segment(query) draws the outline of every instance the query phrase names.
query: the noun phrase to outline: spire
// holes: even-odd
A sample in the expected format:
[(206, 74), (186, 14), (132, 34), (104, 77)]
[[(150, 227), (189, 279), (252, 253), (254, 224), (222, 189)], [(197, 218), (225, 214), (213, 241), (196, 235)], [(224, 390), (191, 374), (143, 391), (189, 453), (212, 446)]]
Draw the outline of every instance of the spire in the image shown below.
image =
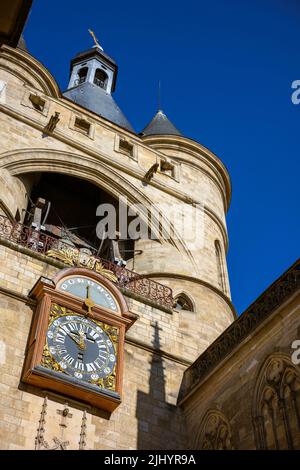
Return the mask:
[(71, 74), (68, 89), (64, 92), (64, 96), (81, 106), (89, 110), (130, 131), (134, 132), (132, 127), (123, 113), (116, 103), (112, 96), (115, 89), (118, 67), (114, 60), (105, 53), (99, 43), (93, 31), (89, 30), (95, 44), (92, 48), (76, 55), (71, 62)]
[(25, 40), (23, 34), (20, 37), (19, 42), (18, 40), (17, 48), (18, 48), (27, 52), (28, 52)]
[(181, 136), (181, 133), (173, 124), (163, 112), (162, 110), (158, 110), (158, 111), (152, 120), (144, 129), (140, 134), (146, 136), (151, 135), (176, 135)]

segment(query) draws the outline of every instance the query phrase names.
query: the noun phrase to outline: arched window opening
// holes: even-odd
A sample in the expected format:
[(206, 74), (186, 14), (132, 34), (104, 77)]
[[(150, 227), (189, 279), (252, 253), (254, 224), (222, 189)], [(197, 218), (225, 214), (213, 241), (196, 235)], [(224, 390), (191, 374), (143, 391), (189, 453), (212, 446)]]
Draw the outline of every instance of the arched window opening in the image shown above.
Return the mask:
[(179, 295), (175, 297), (174, 306), (175, 309), (180, 310), (184, 310), (193, 312), (194, 310), (193, 304), (191, 300), (192, 299), (189, 299), (187, 295), (183, 294), (179, 294)]
[(107, 87), (108, 76), (107, 75), (102, 69), (97, 69), (95, 73), (94, 82), (96, 85), (104, 89), (108, 88)]
[(199, 431), (196, 436), (194, 447), (194, 449), (201, 450), (230, 450), (234, 449), (232, 439), (232, 435), (231, 428), (230, 424), (224, 415), (218, 410), (209, 410), (202, 421)]
[(217, 266), (218, 284), (222, 291), (226, 293), (226, 289), (225, 274), (223, 260), (222, 252), (221, 247), (219, 240), (215, 240), (215, 246), (216, 260)]
[(88, 71), (88, 67), (85, 67), (81, 68), (78, 72), (78, 78), (77, 82), (79, 82), (76, 84), (80, 84), (85, 82), (87, 77)]
[(253, 420), (257, 446), (260, 449), (273, 449), (281, 450), (299, 448), (300, 442), (300, 371), (294, 366), (289, 358), (281, 354), (277, 354), (268, 358), (265, 362), (259, 374), (255, 389), (253, 407)]
[[(119, 206), (116, 198), (99, 187), (86, 180), (63, 174), (46, 172), (31, 174), (31, 188), (28, 194), (29, 200), (24, 225), (41, 231), (45, 236), (49, 236), (49, 245), (53, 239), (61, 242), (60, 246), (67, 252), (69, 247), (76, 247), (82, 254), (98, 256), (122, 267), (135, 256), (134, 239), (123, 239), (119, 222)], [(109, 204), (115, 211), (115, 236), (105, 237), (97, 230), (99, 222), (104, 219), (97, 216), (97, 207), (102, 204)]]

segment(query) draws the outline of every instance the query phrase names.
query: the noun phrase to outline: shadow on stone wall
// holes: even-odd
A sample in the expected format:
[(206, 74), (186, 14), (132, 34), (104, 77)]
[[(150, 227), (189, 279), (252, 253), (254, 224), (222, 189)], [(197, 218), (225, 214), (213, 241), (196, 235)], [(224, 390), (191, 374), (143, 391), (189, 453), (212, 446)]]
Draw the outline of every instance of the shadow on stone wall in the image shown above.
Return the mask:
[(138, 420), (138, 430), (137, 449), (142, 449), (146, 450), (155, 449), (180, 449), (184, 448), (182, 427), (182, 418), (181, 411), (174, 405), (167, 402), (165, 371), (162, 355), (159, 352), (160, 348), (159, 327), (156, 321), (154, 327), (153, 348), (158, 352), (152, 354), (149, 377), (149, 394), (138, 390), (137, 399), (136, 416)]

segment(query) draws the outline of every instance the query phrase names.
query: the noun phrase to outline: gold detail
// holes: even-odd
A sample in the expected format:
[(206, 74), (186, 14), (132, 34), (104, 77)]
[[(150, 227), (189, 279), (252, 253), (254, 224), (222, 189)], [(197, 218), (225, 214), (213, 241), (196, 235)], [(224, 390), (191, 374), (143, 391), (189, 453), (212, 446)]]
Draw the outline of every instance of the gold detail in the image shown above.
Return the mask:
[(96, 260), (95, 269), (95, 271), (113, 282), (117, 282), (117, 278), (113, 272), (107, 269), (105, 269), (101, 262), (100, 262)]
[(78, 314), (67, 308), (54, 303), (51, 304), (51, 305), (49, 317), (49, 326), (58, 318), (63, 316), (72, 315), (78, 315)]
[(57, 259), (64, 262), (66, 264), (73, 266), (79, 261), (79, 252), (71, 248), (65, 248), (61, 249), (58, 249), (48, 250), (46, 254), (49, 257)]
[(42, 366), (56, 371), (65, 373), (65, 372), (61, 367), (55, 360), (52, 356), (48, 348), (48, 344), (46, 343), (43, 350), (43, 354), (42, 358), (41, 363)]
[(94, 32), (90, 29), (88, 29), (88, 30), (94, 41), (96, 46), (100, 46), (100, 45), (97, 38), (96, 37)]
[(46, 254), (47, 256), (61, 261), (68, 265), (73, 266), (85, 267), (86, 268), (95, 271), (111, 281), (115, 282), (118, 280), (114, 273), (110, 270), (105, 268), (100, 260), (92, 256), (81, 253), (75, 249), (71, 248), (64, 248), (60, 249), (56, 249), (48, 250)]
[(84, 302), (84, 303), (88, 310), (87, 314), (91, 316), (92, 316), (92, 309), (95, 305), (95, 303), (90, 297), (90, 286), (87, 286), (87, 296)]
[(114, 391), (116, 388), (116, 376), (115, 369), (114, 367), (114, 371), (108, 376), (100, 379), (96, 381), (92, 381), (91, 379), (90, 383), (91, 383), (98, 386), (98, 387)]
[[(75, 316), (84, 318), (85, 316), (55, 303), (52, 303), (50, 309), (48, 326), (51, 326), (56, 319), (65, 316)], [(98, 325), (109, 338), (113, 345), (116, 357), (117, 355), (117, 351), (119, 334), (119, 330), (117, 327), (104, 323), (93, 318), (91, 321)], [(41, 362), (41, 365), (47, 368), (60, 372), (66, 373), (52, 356), (49, 350), (47, 341), (46, 341)], [(113, 371), (108, 376), (95, 381), (91, 380), (89, 383), (96, 385), (101, 388), (114, 391), (116, 387), (116, 365)], [(84, 348), (84, 340), (79, 346)]]

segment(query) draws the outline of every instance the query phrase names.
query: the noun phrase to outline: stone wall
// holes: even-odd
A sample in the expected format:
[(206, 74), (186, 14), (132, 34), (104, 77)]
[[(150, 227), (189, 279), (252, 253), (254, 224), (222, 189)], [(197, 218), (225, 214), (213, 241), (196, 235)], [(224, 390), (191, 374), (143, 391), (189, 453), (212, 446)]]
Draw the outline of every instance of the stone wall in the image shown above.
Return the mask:
[(300, 448), (300, 366), (293, 363), (291, 359), (293, 352), (292, 343), (300, 338), (300, 296), (299, 291), (273, 312), (271, 316), (233, 351), (228, 358), (219, 363), (182, 404), (186, 420), (190, 449), (212, 448), (257, 449), (263, 448), (274, 449)]

